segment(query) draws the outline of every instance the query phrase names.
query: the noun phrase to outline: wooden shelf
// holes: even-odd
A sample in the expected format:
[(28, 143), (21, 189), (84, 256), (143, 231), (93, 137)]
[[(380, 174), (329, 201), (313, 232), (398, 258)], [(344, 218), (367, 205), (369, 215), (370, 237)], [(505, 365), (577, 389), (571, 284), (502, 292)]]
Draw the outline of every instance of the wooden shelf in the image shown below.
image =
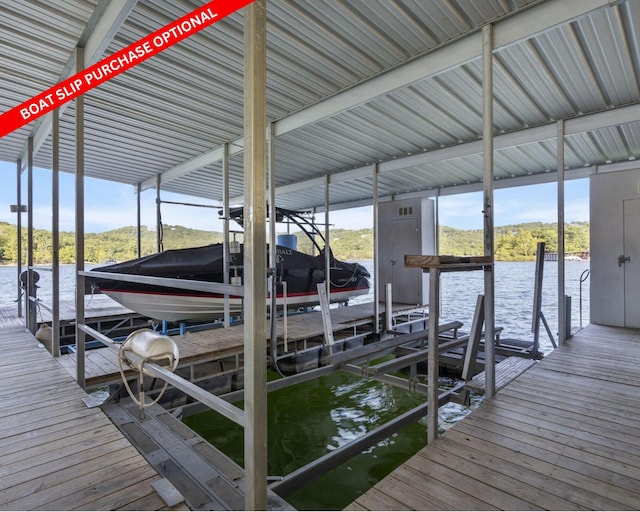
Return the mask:
[(421, 268), (426, 271), (436, 268), (442, 271), (461, 271), (482, 270), (493, 265), (493, 258), (490, 256), (463, 256), (441, 255), (405, 255), (404, 259), (405, 267), (416, 268)]

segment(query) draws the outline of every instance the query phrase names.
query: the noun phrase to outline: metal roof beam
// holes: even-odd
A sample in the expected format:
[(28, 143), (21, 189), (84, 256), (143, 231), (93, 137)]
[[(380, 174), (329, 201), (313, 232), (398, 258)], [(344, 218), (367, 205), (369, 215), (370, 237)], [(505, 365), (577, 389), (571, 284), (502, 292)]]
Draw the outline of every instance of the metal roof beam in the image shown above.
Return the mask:
[[(138, 0), (122, 0), (118, 1), (100, 0), (86, 26), (76, 46), (84, 48), (85, 60), (85, 67), (98, 61), (102, 56), (109, 45), (136, 4)], [(35, 123), (31, 133), (34, 143), (34, 156), (52, 131), (52, 114), (48, 113)], [(58, 78), (58, 83), (70, 77), (76, 72), (75, 57), (74, 51)], [(28, 148), (26, 144), (21, 153), (21, 160), (25, 163)], [(60, 118), (69, 103), (65, 103), (58, 108)]]
[[(484, 186), (481, 182), (468, 184), (392, 195), (378, 197), (378, 202), (416, 198), (429, 198), (438, 196), (442, 197), (467, 193), (481, 192)], [(639, 162), (635, 160), (565, 170), (565, 181), (588, 178), (590, 175), (633, 170), (638, 168)], [(541, 172), (529, 175), (502, 179), (493, 181), (495, 190), (557, 182), (556, 172)], [(332, 211), (368, 206), (372, 205), (373, 199), (363, 199), (332, 205)], [(324, 207), (320, 206), (313, 210), (318, 213), (324, 212)]]
[[(424, 198), (441, 197), (469, 193), (480, 192), (484, 189), (482, 182), (452, 186), (399, 194), (382, 196), (378, 197), (378, 202), (416, 198)], [(588, 178), (590, 175), (632, 170), (638, 169), (638, 161), (634, 160), (579, 168), (565, 170), (565, 181)], [(529, 175), (502, 179), (493, 181), (495, 190), (550, 183), (555, 183), (557, 179), (555, 172), (542, 172)], [(361, 199), (332, 205), (332, 211), (362, 207), (372, 205), (373, 199)], [(324, 212), (324, 206), (317, 206), (314, 211), (318, 213)]]
[[(384, 173), (406, 168), (438, 163), (438, 162), (477, 155), (482, 152), (482, 140), (461, 144), (379, 163), (379, 173)], [(628, 123), (640, 121), (640, 103), (571, 119), (565, 121), (565, 136), (573, 135)], [(556, 122), (494, 137), (494, 149), (497, 150), (549, 140), (555, 139), (557, 134)], [(335, 173), (329, 176), (331, 184), (354, 179), (366, 178), (371, 176), (372, 166), (369, 165)], [(292, 193), (297, 191), (320, 186), (324, 183), (324, 178), (316, 178), (310, 180), (282, 186), (276, 189), (276, 195)], [(230, 200), (234, 203), (240, 202), (243, 198), (239, 197)], [(455, 186), (456, 192), (460, 190), (461, 186)]]
[[(475, 192), (479, 193), (483, 191), (483, 182), (446, 187), (382, 196), (378, 197), (379, 202), (417, 198), (432, 198), (437, 196), (441, 197)], [(555, 183), (557, 179), (555, 172), (541, 172), (535, 174), (494, 180), (494, 190), (549, 183)], [(586, 178), (595, 173), (599, 173), (638, 168), (638, 162), (624, 162), (623, 165), (613, 164), (572, 169), (565, 171), (565, 181)], [(331, 205), (331, 211), (335, 211), (373, 205), (373, 199), (363, 199)], [(324, 206), (315, 207), (315, 213), (324, 213)]]
[[(274, 122), (274, 134), (278, 136), (333, 116), (418, 81), (432, 77), (481, 57), (482, 35), (479, 30), (420, 56), (408, 62), (309, 106), (295, 113)], [(543, 2), (494, 24), (495, 50), (517, 43), (552, 28), (569, 22), (594, 10), (608, 6), (611, 0), (583, 0), (579, 2)], [(161, 174), (161, 183), (178, 178), (221, 159), (221, 148), (216, 148), (168, 170)], [(149, 178), (140, 184), (143, 191), (156, 185), (156, 178)], [(243, 144), (242, 138), (231, 142), (232, 147), (242, 148)]]

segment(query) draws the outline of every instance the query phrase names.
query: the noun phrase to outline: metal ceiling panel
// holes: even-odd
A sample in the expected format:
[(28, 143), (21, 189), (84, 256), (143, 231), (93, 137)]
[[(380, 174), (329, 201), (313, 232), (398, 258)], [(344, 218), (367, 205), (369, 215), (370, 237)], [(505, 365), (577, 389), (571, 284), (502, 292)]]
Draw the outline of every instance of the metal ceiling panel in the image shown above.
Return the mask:
[[(243, 137), (243, 15), (240, 11), (96, 88), (86, 95), (86, 176), (133, 184), (150, 179), (223, 144)], [(267, 117), (273, 122), (389, 73), (401, 74), (403, 66), (430, 52), (448, 58), (450, 45), (474, 34), (486, 23), (518, 15), (532, 5), (544, 8), (560, 1), (492, 0), (473, 2), (458, 0), (273, 0), (268, 3), (267, 74)], [(316, 119), (275, 139), (276, 181), (279, 188), (315, 179), (309, 189), (301, 188), (278, 196), (279, 205), (298, 208), (324, 206), (324, 188), (316, 186), (318, 178), (365, 167), (375, 162), (397, 162), (401, 168), (405, 157), (478, 142), (482, 136), (482, 63), (476, 58), (443, 72), (403, 86), (325, 118)], [(640, 103), (640, 0), (625, 0), (558, 26), (553, 26), (524, 41), (509, 44), (494, 53), (494, 133), (506, 134), (582, 115)], [(0, 110), (5, 111), (56, 83), (97, 6), (99, 0), (60, 0), (53, 2), (17, 0), (0, 4)], [(418, 165), (407, 159), (404, 167), (378, 176), (381, 196), (477, 183), (482, 180), (482, 159), (479, 152), (460, 157), (453, 151), (444, 160)], [(567, 136), (566, 163), (570, 169), (640, 158), (640, 131), (637, 122)], [(199, 0), (139, 1), (107, 48), (107, 56), (202, 4)], [(541, 140), (496, 150), (495, 176), (502, 179), (555, 171), (555, 140)], [(162, 190), (221, 200), (222, 194), (221, 165), (214, 162), (162, 184)], [(371, 199), (371, 176), (358, 177), (330, 185), (331, 202), (346, 203)], [(62, 117), (61, 163), (63, 171), (74, 172), (73, 108), (71, 104)], [(34, 123), (0, 139), (0, 159), (10, 161), (19, 158)], [(242, 195), (243, 158), (241, 153), (231, 158), (231, 196)], [(50, 168), (51, 144), (47, 138), (35, 158), (36, 166)]]

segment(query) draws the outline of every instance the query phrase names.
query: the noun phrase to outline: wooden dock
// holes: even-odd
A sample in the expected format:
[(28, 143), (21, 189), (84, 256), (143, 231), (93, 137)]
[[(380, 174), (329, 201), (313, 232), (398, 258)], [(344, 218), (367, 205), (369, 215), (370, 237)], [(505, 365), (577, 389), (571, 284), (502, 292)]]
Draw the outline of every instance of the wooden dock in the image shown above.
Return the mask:
[[(104, 319), (136, 314), (131, 310), (126, 308), (107, 296), (102, 294), (98, 294), (93, 296), (85, 296), (85, 319)], [(0, 327), (19, 327), (25, 325), (24, 318), (17, 318), (17, 305), (13, 303), (0, 305)], [(61, 322), (75, 322), (75, 304), (73, 300), (62, 300), (60, 303), (60, 311), (59, 316)], [(44, 322), (49, 324), (52, 319), (52, 314), (47, 308), (43, 307), (38, 309), (38, 323)]]
[[(0, 330), (0, 369), (0, 510), (28, 510), (35, 509), (58, 510), (160, 510), (169, 509), (153, 486), (166, 481), (153, 469), (100, 409), (88, 409), (83, 401), (85, 393), (45, 350), (38, 343), (32, 335), (19, 328)], [(176, 509), (186, 509), (183, 503), (177, 505)]]
[[(172, 336), (180, 351), (180, 368), (186, 368), (229, 358), (240, 357), (244, 350), (244, 334), (242, 325), (235, 325), (228, 328), (217, 328), (199, 331), (187, 332), (185, 334)], [(85, 351), (85, 362), (86, 385), (88, 389), (120, 382), (121, 378), (119, 373), (117, 355), (111, 349), (103, 348)], [(330, 309), (333, 333), (343, 332), (348, 334), (355, 333), (359, 326), (373, 323), (373, 303), (366, 303), (360, 305)], [(291, 347), (296, 342), (324, 336), (324, 330), (321, 313), (317, 311), (289, 316), (287, 322), (287, 340)], [(71, 376), (76, 376), (76, 353), (61, 355), (58, 360)], [(277, 324), (278, 341), (282, 344), (285, 330), (283, 318), (279, 318)], [(398, 313), (403, 311), (403, 306), (395, 305), (394, 312)]]
[(636, 330), (589, 325), (557, 350), (525, 372), (480, 407), (390, 474), (349, 506), (347, 510), (560, 510), (640, 510), (640, 331)]

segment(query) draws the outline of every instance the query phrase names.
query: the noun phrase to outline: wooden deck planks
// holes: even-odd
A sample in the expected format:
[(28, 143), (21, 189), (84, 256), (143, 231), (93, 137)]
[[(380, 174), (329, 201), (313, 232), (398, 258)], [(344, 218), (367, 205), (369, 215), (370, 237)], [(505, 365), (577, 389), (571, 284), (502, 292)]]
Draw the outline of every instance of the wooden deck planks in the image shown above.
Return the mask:
[[(98, 318), (102, 319), (109, 318), (118, 318), (128, 316), (135, 313), (116, 302), (112, 299), (105, 295), (100, 294), (92, 296), (89, 295), (85, 297), (85, 319), (91, 319)], [(25, 326), (25, 318), (17, 318), (17, 305), (13, 303), (0, 305), (0, 328), (19, 328)], [(74, 300), (60, 300), (60, 306), (59, 317), (61, 322), (71, 322), (75, 321), (75, 304)], [(50, 311), (43, 307), (39, 307), (37, 314), (38, 323), (50, 323), (52, 319), (52, 315)]]
[(82, 400), (84, 393), (71, 378), (43, 348), (39, 348), (35, 338), (21, 329), (0, 329), (0, 351), (8, 356), (2, 358), (0, 380), (0, 510), (28, 510), (33, 509), (66, 510), (78, 509), (109, 510), (133, 508), (143, 504), (145, 509), (158, 510), (166, 508), (165, 504), (150, 483), (161, 478), (100, 410), (86, 408)]
[[(496, 391), (500, 391), (512, 381), (531, 367), (536, 364), (535, 360), (512, 356), (506, 358), (495, 366), (495, 387)], [(485, 381), (485, 372), (481, 372), (464, 385), (469, 389), (478, 392), (484, 393), (486, 384)]]
[[(180, 366), (192, 363), (208, 361), (238, 355), (244, 353), (244, 334), (242, 325), (235, 325), (228, 328), (220, 328), (190, 332), (170, 337), (177, 343), (180, 353)], [(103, 348), (85, 351), (85, 376), (87, 388), (91, 388), (121, 380), (118, 367), (117, 354), (110, 349)], [(313, 312), (288, 316), (287, 337), (289, 342), (307, 339), (324, 335), (324, 328), (320, 312)], [(349, 330), (372, 321), (373, 315), (373, 303), (368, 303), (360, 305), (330, 309), (334, 331)], [(58, 358), (58, 363), (75, 379), (77, 354), (72, 353), (63, 355)], [(283, 318), (279, 318), (277, 323), (278, 329), (278, 339), (282, 341), (285, 331)], [(394, 305), (394, 312), (403, 311), (399, 305)]]
[[(348, 509), (356, 510), (386, 508), (384, 499), (388, 496), (396, 509), (432, 509), (434, 498), (444, 502), (444, 509), (565, 509), (638, 510), (640, 506), (640, 375), (640, 331), (594, 325), (583, 329), (564, 345), (518, 377), (475, 411), (413, 457), (353, 503)], [(412, 497), (404, 496), (412, 487), (418, 490)], [(451, 496), (443, 494), (442, 485), (447, 485)], [(398, 480), (404, 482), (403, 492), (399, 492)]]

